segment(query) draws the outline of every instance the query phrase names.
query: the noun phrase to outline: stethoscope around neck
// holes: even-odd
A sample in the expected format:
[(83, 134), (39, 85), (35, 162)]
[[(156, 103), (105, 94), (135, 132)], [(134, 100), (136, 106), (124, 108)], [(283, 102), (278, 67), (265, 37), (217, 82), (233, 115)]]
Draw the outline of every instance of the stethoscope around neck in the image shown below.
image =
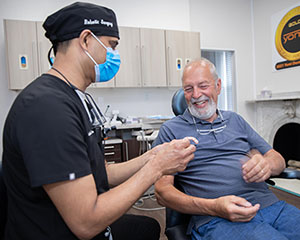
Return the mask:
[(92, 123), (93, 128), (101, 128), (103, 132), (104, 137), (110, 129), (111, 130), (113, 129), (111, 128), (105, 128), (104, 125), (106, 122), (107, 121), (105, 117), (102, 113), (100, 109), (97, 105), (95, 101), (92, 96), (88, 93), (82, 91), (72, 84), (59, 70), (52, 66), (52, 69), (62, 76), (67, 82), (70, 87), (76, 92), (78, 91), (85, 95), (85, 99), (84, 100), (86, 104), (89, 111), (91, 117)]
[(104, 124), (106, 121), (106, 119), (99, 108), (94, 100), (90, 94), (82, 91), (72, 84), (59, 70), (54, 67), (53, 66), (53, 60), (51, 57), (51, 52), (54, 48), (54, 46), (53, 44), (48, 53), (48, 60), (51, 66), (51, 68), (64, 78), (69, 85), (75, 92), (78, 91), (84, 94), (85, 96), (85, 102), (87, 106), (91, 116), (92, 123), (94, 127), (99, 127), (104, 128)]

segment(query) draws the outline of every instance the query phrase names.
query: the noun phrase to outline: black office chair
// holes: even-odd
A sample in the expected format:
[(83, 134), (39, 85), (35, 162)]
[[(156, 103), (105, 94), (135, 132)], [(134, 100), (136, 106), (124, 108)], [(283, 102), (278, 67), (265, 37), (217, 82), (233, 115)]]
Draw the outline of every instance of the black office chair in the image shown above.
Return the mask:
[(3, 177), (2, 172), (2, 161), (0, 161), (0, 240), (4, 240), (4, 236), (6, 220), (7, 216), (7, 199), (6, 186), (5, 186)]
[[(190, 240), (191, 238), (186, 235), (187, 226), (189, 222), (191, 216), (187, 214), (180, 213), (172, 209), (166, 208), (166, 228), (165, 233), (169, 240)], [(176, 116), (178, 115), (182, 115), (188, 106), (184, 97), (183, 89), (179, 89), (174, 93), (172, 100), (172, 108), (173, 112)], [(290, 169), (286, 168), (279, 176), (276, 176), (276, 178), (299, 179), (300, 179), (300, 171)], [(271, 185), (275, 185), (274, 181), (270, 179), (266, 180), (266, 182)], [(180, 190), (180, 188), (177, 183), (175, 176), (174, 182), (174, 186)]]

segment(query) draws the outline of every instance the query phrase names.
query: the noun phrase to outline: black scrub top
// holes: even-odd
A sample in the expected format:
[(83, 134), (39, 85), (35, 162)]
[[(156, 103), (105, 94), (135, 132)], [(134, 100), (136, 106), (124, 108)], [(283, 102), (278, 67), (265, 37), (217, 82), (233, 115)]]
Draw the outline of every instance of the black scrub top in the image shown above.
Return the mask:
[(93, 174), (99, 195), (109, 189), (105, 167), (102, 143), (97, 130), (93, 128), (86, 111), (77, 93), (67, 84), (57, 77), (48, 74), (44, 74), (28, 86), (19, 94), (10, 110), (6, 120), (3, 135), (3, 172), (8, 194), (8, 219), (5, 240), (26, 239), (30, 240), (35, 239), (77, 239), (64, 222), (54, 205), (41, 185), (70, 180)]

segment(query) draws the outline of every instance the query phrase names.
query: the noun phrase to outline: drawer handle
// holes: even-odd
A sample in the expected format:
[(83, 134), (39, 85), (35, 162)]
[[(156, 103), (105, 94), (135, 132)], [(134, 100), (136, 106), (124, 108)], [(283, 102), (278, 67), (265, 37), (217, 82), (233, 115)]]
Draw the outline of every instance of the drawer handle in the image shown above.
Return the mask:
[(113, 146), (105, 146), (104, 149), (113, 149), (115, 147)]
[(104, 153), (105, 156), (109, 156), (114, 155), (116, 154), (114, 152), (110, 152), (108, 153)]

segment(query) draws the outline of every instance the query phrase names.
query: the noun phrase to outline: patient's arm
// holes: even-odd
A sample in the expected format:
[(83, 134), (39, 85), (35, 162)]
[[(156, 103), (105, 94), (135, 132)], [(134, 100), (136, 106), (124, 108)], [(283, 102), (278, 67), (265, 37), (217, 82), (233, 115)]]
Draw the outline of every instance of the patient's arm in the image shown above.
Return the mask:
[(284, 169), (286, 167), (284, 158), (282, 157), (280, 153), (279, 153), (273, 149), (272, 149), (263, 155), (262, 155), (257, 151), (253, 150), (252, 152), (251, 150), (251, 158), (245, 163), (244, 163), (242, 167), (244, 180), (247, 182), (262, 182), (269, 178), (271, 176), (275, 176), (280, 174)]
[(188, 214), (197, 215), (205, 215), (218, 216), (232, 221), (239, 222), (246, 222), (251, 220), (256, 214), (260, 206), (257, 203), (254, 207), (249, 202), (242, 198), (233, 195), (220, 197), (215, 199), (207, 199), (190, 196), (180, 191), (174, 187), (174, 176), (163, 176), (160, 180), (156, 182), (155, 187), (155, 191), (158, 202), (162, 205), (180, 212)]

